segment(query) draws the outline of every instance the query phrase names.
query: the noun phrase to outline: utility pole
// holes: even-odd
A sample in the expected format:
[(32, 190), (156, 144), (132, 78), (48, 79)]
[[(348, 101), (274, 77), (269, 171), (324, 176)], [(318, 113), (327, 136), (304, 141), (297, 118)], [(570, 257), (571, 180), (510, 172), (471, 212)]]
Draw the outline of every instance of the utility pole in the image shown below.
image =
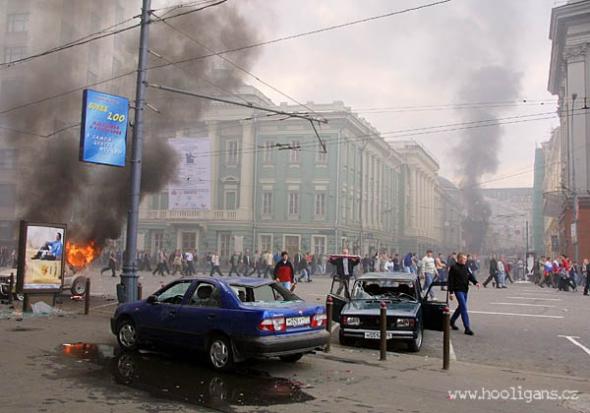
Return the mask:
[(147, 76), (147, 67), (151, 0), (143, 0), (141, 17), (138, 68), (136, 88), (135, 117), (132, 138), (132, 149), (130, 183), (130, 193), (126, 241), (126, 252), (123, 265), (123, 272), (121, 276), (121, 283), (118, 287), (118, 297), (120, 302), (132, 302), (137, 300), (137, 267), (136, 263), (137, 247), (137, 233), (141, 184), (143, 142), (145, 95)]
[(360, 256), (364, 256), (364, 236), (363, 232), (364, 228), (364, 219), (363, 214), (364, 210), (363, 206), (364, 200), (363, 194), (365, 189), (364, 186), (364, 153), (366, 148), (368, 144), (368, 140), (365, 140), (360, 150), (361, 155), (360, 160), (360, 173), (361, 177), (360, 184), (360, 191), (359, 214), (360, 215), (359, 248), (360, 252), (359, 253)]
[[(574, 126), (574, 118), (575, 102), (577, 97), (577, 93), (573, 93), (572, 96), (571, 119), (571, 136), (569, 140), (571, 156), (571, 181), (573, 192), (573, 205), (572, 209), (573, 219), (573, 225), (575, 229), (576, 238), (574, 245), (574, 260), (577, 264), (579, 260), (579, 253), (578, 208), (578, 197), (576, 184), (575, 161), (575, 152), (574, 148), (575, 144), (574, 135), (575, 131)], [(570, 229), (570, 236), (571, 234), (571, 227)]]

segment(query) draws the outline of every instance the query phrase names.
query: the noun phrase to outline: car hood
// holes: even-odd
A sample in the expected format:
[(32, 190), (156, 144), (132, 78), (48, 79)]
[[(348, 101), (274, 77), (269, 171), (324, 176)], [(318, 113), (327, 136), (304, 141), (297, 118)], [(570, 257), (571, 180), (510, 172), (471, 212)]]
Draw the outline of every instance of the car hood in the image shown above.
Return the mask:
[[(341, 313), (341, 314), (352, 315), (350, 314), (359, 315), (379, 315), (380, 311), (381, 300), (354, 300), (345, 305)], [(397, 316), (401, 317), (416, 316), (420, 306), (420, 302), (394, 301), (387, 301), (387, 316)]]

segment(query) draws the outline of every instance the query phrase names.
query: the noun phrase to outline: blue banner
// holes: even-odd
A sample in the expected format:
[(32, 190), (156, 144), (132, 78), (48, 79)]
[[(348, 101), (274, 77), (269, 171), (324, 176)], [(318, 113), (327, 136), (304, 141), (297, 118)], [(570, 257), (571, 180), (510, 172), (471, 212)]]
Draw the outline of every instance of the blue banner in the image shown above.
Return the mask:
[(80, 148), (80, 161), (115, 166), (125, 167), (126, 151), (126, 137), (128, 121), (129, 103), (127, 98), (108, 94), (92, 90), (86, 89), (83, 93), (82, 122)]

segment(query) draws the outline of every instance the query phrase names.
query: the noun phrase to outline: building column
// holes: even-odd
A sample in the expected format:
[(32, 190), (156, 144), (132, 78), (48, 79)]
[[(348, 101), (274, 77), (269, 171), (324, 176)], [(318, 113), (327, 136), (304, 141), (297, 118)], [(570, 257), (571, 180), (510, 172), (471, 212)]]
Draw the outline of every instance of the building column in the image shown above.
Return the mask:
[(240, 187), (239, 210), (242, 211), (243, 217), (248, 220), (251, 220), (253, 216), (252, 206), (254, 186), (254, 170), (257, 166), (254, 163), (255, 138), (254, 125), (252, 121), (241, 121), (242, 129), (242, 138), (239, 149), (241, 166), (240, 183)]
[(218, 198), (219, 184), (218, 186), (219, 178), (220, 142), (219, 143), (220, 138), (218, 132), (218, 125), (217, 121), (209, 121), (208, 125), (210, 144), (210, 150), (211, 170), (210, 174), (211, 184), (211, 210), (219, 209), (217, 200)]

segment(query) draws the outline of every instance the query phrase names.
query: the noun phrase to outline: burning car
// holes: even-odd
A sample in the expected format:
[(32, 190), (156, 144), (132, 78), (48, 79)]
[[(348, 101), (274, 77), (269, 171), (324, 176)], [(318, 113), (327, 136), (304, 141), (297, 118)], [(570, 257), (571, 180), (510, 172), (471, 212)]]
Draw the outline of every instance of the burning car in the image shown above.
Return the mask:
[(86, 278), (85, 271), (92, 262), (100, 255), (101, 249), (92, 241), (85, 244), (77, 244), (68, 241), (66, 244), (66, 268), (64, 272), (64, 289), (70, 289), (72, 296), (80, 296), (86, 294)]

